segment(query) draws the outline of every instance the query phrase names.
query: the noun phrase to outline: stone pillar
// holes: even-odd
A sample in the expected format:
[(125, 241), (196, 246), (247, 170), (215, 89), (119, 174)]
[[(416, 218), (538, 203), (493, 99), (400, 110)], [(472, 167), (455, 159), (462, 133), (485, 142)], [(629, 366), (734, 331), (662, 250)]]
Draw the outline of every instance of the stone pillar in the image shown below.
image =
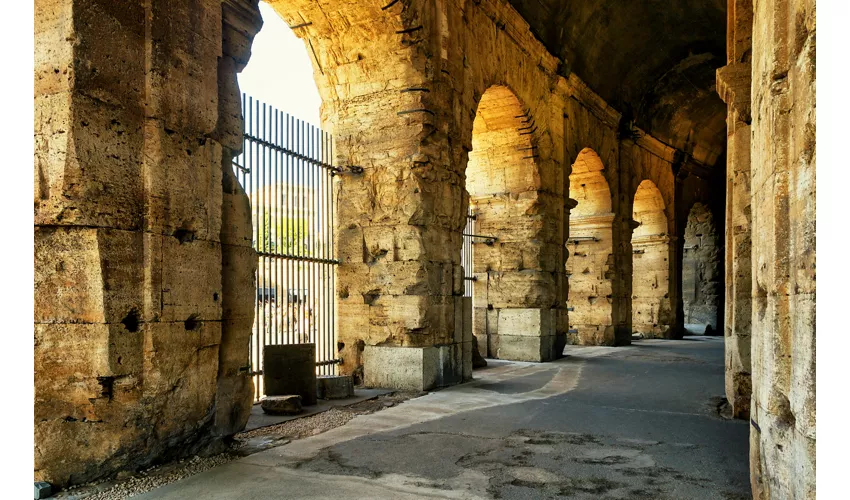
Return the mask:
[(613, 244), (613, 233), (614, 213), (570, 218), (570, 235), (567, 242), (567, 269), (570, 287), (569, 304), (572, 309), (570, 316), (570, 328), (578, 331), (569, 333), (570, 343), (582, 345), (618, 345), (617, 341), (614, 314), (614, 286), (613, 281), (615, 274)]
[(534, 120), (510, 89), (504, 86), (492, 86), (484, 94), (478, 104), (472, 132), (472, 148), (466, 170), (466, 188), (469, 193), (471, 210), (476, 216), (476, 232), (493, 240), (475, 239), (474, 244), (474, 302), (479, 320), (475, 323), (479, 342), (486, 345), (489, 356), (501, 359), (538, 362), (553, 360), (560, 356), (556, 340), (560, 313), (558, 276), (562, 276), (562, 246), (559, 241), (562, 214), (560, 194), (541, 184), (542, 170), (540, 148), (530, 133), (524, 132)]
[[(232, 208), (223, 209), (223, 169), (229, 169), (226, 154), (242, 124), (219, 117), (221, 73), (232, 71), (222, 57), (222, 2), (217, 0), (187, 3), (153, 0), (142, 4), (96, 0), (39, 0), (36, 4), (35, 129), (35, 479), (62, 485), (96, 479), (122, 468), (143, 466), (155, 460), (195, 452), (214, 441), (210, 439), (237, 430), (245, 416), (220, 419), (217, 404), (242, 408), (251, 384), (218, 382), (220, 357), (239, 352), (221, 348), (223, 331), (230, 337), (240, 325), (223, 326), (224, 307), (239, 308), (238, 283), (251, 280), (251, 262), (242, 266), (224, 245), (244, 246), (222, 221), (240, 225)], [(224, 373), (233, 379), (230, 363)]]
[(615, 327), (615, 346), (631, 345), (632, 331), (632, 288), (633, 254), (631, 240), (632, 233), (635, 228), (630, 211), (630, 204), (621, 200), (618, 207), (627, 207), (629, 214), (625, 218), (622, 213), (615, 212), (615, 217), (612, 223), (612, 235), (614, 258), (612, 285), (614, 300), (612, 311), (612, 317)]
[(425, 389), (458, 383), (471, 377), (472, 338), (463, 328), (463, 275), (460, 263), (461, 233), (465, 223), (463, 178), (457, 171), (461, 155), (451, 147), (448, 131), (454, 119), (451, 90), (441, 83), (440, 30), (441, 17), (434, 12), (430, 3), (424, 4), (297, 0), (269, 2), (305, 41), (305, 47), (312, 56), (322, 102), (323, 126), (334, 135), (334, 162), (344, 170), (335, 180), (337, 275), (337, 319), (340, 371), (373, 386)]
[(227, 436), (244, 429), (251, 411), (254, 395), (253, 378), (250, 374), (249, 345), (253, 327), (256, 289), (255, 276), (257, 257), (252, 245), (253, 233), (250, 200), (234, 174), (232, 160), (242, 150), (243, 116), (241, 106), (241, 95), (236, 76), (248, 63), (251, 43), (262, 23), (255, 2), (240, 0), (224, 0), (222, 4), (222, 53), (218, 66), (218, 121), (215, 136), (222, 145), (222, 220), (220, 233), (222, 261), (222, 292), (220, 298), (222, 306), (222, 326), (216, 397), (215, 431), (218, 435)]
[(816, 294), (816, 58), (816, 8), (814, 0), (783, 1), (769, 0), (754, 3), (752, 42), (752, 128), (751, 161), (752, 258), (752, 383), (750, 448), (753, 495), (756, 499), (777, 498), (815, 499), (816, 494), (816, 358), (815, 298)]
[[(726, 395), (735, 417), (745, 419), (749, 417), (751, 391), (751, 312), (752, 308), (751, 219), (751, 190), (750, 185), (751, 155), (751, 124), (750, 106), (751, 64), (747, 62), (733, 62), (717, 71), (717, 89), (721, 97), (727, 104), (727, 163), (725, 245), (725, 277), (726, 288), (724, 321), (725, 349), (725, 379)], [(740, 28), (751, 31), (751, 5), (748, 26), (745, 22)], [(748, 47), (750, 38), (745, 36), (744, 42)], [(743, 12), (739, 6), (738, 13)]]

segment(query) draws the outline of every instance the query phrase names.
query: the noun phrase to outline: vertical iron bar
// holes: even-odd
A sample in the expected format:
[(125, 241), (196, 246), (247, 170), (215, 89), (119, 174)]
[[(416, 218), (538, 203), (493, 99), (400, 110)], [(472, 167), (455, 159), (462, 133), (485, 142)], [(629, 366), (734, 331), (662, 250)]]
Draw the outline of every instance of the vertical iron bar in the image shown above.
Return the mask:
[[(280, 174), (280, 166), (281, 152), (276, 149), (275, 154), (273, 185), (273, 205), (275, 236), (273, 267), (275, 298), (273, 306), (274, 316), (275, 319), (273, 341), (276, 344), (280, 344), (280, 323), (281, 319), (279, 310), (280, 302), (280, 274), (279, 270), (280, 258), (277, 256), (281, 253), (280, 246), (281, 239), (280, 230)], [(274, 119), (274, 126), (273, 143), (280, 147), (280, 111), (273, 107)]]
[[(314, 242), (316, 238), (313, 229), (313, 221), (316, 216), (316, 212), (313, 206), (316, 196), (316, 183), (315, 179), (316, 173), (316, 163), (310, 163), (310, 196), (308, 200), (310, 216), (307, 220), (309, 224), (308, 234), (310, 245), (310, 256), (315, 257), (316, 255)], [(310, 320), (310, 333), (311, 339), (318, 350), (319, 346), (319, 340), (316, 336), (314, 325), (316, 317), (316, 303), (315, 299), (316, 295), (316, 290), (314, 280), (315, 263), (309, 262), (310, 276), (310, 308), (309, 312)], [(309, 144), (310, 158), (314, 157), (315, 153), (313, 141), (315, 133), (315, 128), (308, 124), (309, 136)], [(320, 352), (316, 349), (316, 353)]]
[[(293, 168), (291, 155), (287, 155), (287, 254), (292, 256), (293, 248), (294, 220), (292, 214), (293, 192), (292, 194), (293, 182)], [(287, 258), (287, 269), (287, 343), (293, 343), (293, 323), (294, 319), (293, 310), (293, 305), (291, 302), (291, 295), (293, 271), (292, 266), (292, 258)], [(292, 138), (293, 130), (291, 117), (287, 113), (287, 149), (292, 151)]]
[[(326, 347), (322, 357), (327, 361), (328, 347), (329, 342), (327, 334), (327, 319), (326, 315), (327, 309), (326, 277), (327, 273), (327, 262), (323, 262), (321, 266), (321, 295), (322, 301), (321, 312), (322, 310), (321, 334), (325, 341)], [(326, 232), (325, 227), (325, 213), (322, 209), (321, 228), (321, 255), (322, 259), (327, 260), (327, 249), (325, 245)], [(323, 209), (325, 205), (326, 185), (326, 173), (323, 169), (321, 180), (321, 196), (320, 205)], [(325, 139), (325, 135), (324, 131), (320, 129), (320, 140), (321, 148), (320, 161), (326, 163)], [(329, 365), (323, 365), (322, 374), (329, 375)]]
[[(267, 243), (269, 239), (268, 228), (266, 225), (267, 216), (266, 185), (267, 178), (266, 171), (267, 166), (266, 159), (266, 147), (261, 143), (259, 148), (260, 154), (259, 159), (261, 170), (258, 188), (258, 207), (261, 212), (260, 216), (262, 225), (263, 237), (260, 242), (261, 251), (267, 252)], [(261, 264), (261, 282), (262, 304), (263, 311), (261, 332), (260, 336), (261, 348), (262, 350), (267, 343), (266, 338), (268, 313), (266, 295), (267, 257), (264, 256), (260, 258)], [(262, 103), (261, 109), (259, 99), (257, 117), (258, 121), (257, 136), (262, 140), (264, 139), (266, 123), (266, 104)]]
[[(324, 267), (323, 282), (323, 287), (325, 300), (324, 307), (324, 323), (325, 335), (328, 339), (328, 349), (327, 358), (332, 360), (335, 347), (332, 332), (330, 328), (330, 318), (329, 314), (332, 298), (328, 285), (329, 281), (329, 274), (332, 270), (330, 264), (326, 263)], [(324, 209), (323, 226), (324, 241), (323, 242), (325, 259), (332, 259), (329, 250), (328, 238), (333, 237), (329, 229), (329, 215), (328, 206), (329, 190), (332, 185), (332, 173), (329, 169), (324, 177), (325, 186), (323, 190), (323, 205)], [(323, 132), (323, 162), (330, 165), (331, 163), (328, 153), (328, 134)], [(326, 375), (331, 375), (333, 370), (333, 365), (327, 365)]]
[[(329, 305), (330, 329), (332, 341), (332, 351), (336, 353), (337, 335), (335, 322), (336, 318), (335, 310), (336, 304), (336, 293), (335, 289), (336, 273), (336, 267), (332, 267), (329, 283), (329, 287), (331, 298)], [(328, 214), (330, 231), (329, 234), (329, 245), (331, 258), (336, 259), (335, 244), (335, 209), (333, 197), (333, 177), (331, 177), (331, 183), (328, 202), (329, 206)], [(329, 165), (334, 165), (334, 158), (332, 137), (329, 137), (328, 148)], [(337, 365), (331, 365), (332, 369), (331, 374), (338, 374)]]
[[(301, 253), (301, 180), (302, 176), (301, 162), (300, 158), (296, 157), (295, 162), (296, 166), (295, 173), (296, 179), (295, 188), (296, 192), (295, 196), (296, 212), (295, 220), (296, 224), (295, 251), (295, 255), (300, 257)], [(301, 344), (302, 338), (302, 327), (303, 323), (301, 317), (302, 302), (301, 291), (302, 284), (301, 269), (301, 262), (297, 258), (295, 264), (297, 266), (295, 271), (296, 305), (297, 310), (296, 317), (296, 342)], [(296, 118), (294, 119), (296, 140), (295, 144), (296, 148), (295, 151), (300, 154), (301, 150), (300, 145), (301, 141), (300, 120)]]

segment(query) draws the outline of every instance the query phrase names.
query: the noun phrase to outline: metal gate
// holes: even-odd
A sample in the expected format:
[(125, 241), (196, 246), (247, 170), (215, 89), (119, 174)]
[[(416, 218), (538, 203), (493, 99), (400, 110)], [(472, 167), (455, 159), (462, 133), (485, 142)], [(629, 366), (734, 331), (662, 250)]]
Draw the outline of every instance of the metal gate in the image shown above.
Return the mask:
[(255, 401), (264, 394), (261, 374), (263, 347), (268, 345), (316, 343), (317, 373), (327, 375), (336, 374), (336, 330), (334, 322), (335, 267), (338, 263), (335, 257), (333, 242), (334, 231), (332, 185), (333, 177), (339, 170), (332, 165), (332, 143), (330, 134), (243, 94), (242, 105), (244, 116), (243, 151), (234, 161), (234, 172), (250, 199), (253, 224), (253, 244), (259, 259), (256, 277), (255, 316), (250, 345), (250, 358), (255, 385)]
[(463, 233), (461, 262), (464, 275), (464, 297), (473, 297), (473, 287), (476, 280), (473, 270), (473, 236), (475, 232), (476, 222), (476, 217), (470, 210), (467, 216), (467, 221)]
[(499, 239), (494, 236), (489, 236), (476, 234), (477, 226), (477, 215), (473, 211), (470, 207), (467, 217), (467, 221), (462, 235), (463, 239), (462, 241), (461, 264), (463, 268), (464, 276), (464, 297), (473, 297), (474, 283), (477, 279), (473, 271), (474, 259), (474, 248), (475, 240), (481, 240), (485, 244), (491, 246)]

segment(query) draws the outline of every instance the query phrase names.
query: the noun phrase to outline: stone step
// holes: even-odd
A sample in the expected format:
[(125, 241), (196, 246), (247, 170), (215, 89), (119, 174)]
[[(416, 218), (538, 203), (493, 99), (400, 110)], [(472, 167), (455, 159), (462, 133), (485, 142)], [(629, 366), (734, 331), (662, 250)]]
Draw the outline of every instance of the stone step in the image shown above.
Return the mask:
[(321, 399), (342, 399), (354, 396), (354, 389), (353, 378), (348, 375), (343, 375), (339, 376), (321, 376), (317, 377), (317, 396)]
[(266, 396), (261, 402), (261, 407), (265, 413), (273, 415), (295, 415), (302, 412), (302, 399), (300, 395), (285, 395), (281, 396)]

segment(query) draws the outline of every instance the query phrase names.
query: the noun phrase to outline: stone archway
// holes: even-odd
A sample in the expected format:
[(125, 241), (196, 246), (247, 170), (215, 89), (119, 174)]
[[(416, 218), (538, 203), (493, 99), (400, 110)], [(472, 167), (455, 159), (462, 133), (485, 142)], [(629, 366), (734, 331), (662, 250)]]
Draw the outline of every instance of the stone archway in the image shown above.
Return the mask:
[(572, 344), (589, 345), (615, 345), (615, 333), (613, 311), (614, 303), (612, 285), (614, 264), (612, 224), (614, 217), (609, 186), (603, 174), (604, 166), (596, 152), (589, 148), (581, 150), (572, 167), (572, 172), (569, 177), (570, 185), (570, 196), (577, 204), (569, 213), (570, 234), (566, 245), (568, 253), (566, 268), (569, 279), (568, 306), (572, 308), (569, 315), (570, 323), (568, 342)]
[(476, 232), (496, 240), (476, 239), (473, 264), (475, 280), (473, 293), (474, 315), (473, 327), (482, 354), (494, 358), (530, 361), (546, 361), (555, 358), (555, 316), (541, 279), (539, 233), (543, 218), (536, 213), (539, 184), (530, 116), (512, 90), (504, 85), (490, 86), (479, 101), (473, 125), (472, 144), (465, 175), (465, 183), (471, 211), (476, 216)]
[(711, 210), (704, 203), (695, 203), (689, 213), (685, 230), (682, 275), (682, 296), (684, 307), (684, 321), (686, 331), (697, 334), (715, 334), (719, 329), (719, 313), (722, 309), (721, 298), (720, 253), (717, 230)]
[(655, 183), (649, 180), (645, 180), (640, 183), (634, 197), (633, 218), (638, 224), (632, 235), (633, 261), (632, 286), (632, 331), (648, 338), (667, 338), (672, 324), (672, 311), (670, 297), (670, 270), (669, 266), (670, 250), (670, 239), (665, 205), (662, 195)]

